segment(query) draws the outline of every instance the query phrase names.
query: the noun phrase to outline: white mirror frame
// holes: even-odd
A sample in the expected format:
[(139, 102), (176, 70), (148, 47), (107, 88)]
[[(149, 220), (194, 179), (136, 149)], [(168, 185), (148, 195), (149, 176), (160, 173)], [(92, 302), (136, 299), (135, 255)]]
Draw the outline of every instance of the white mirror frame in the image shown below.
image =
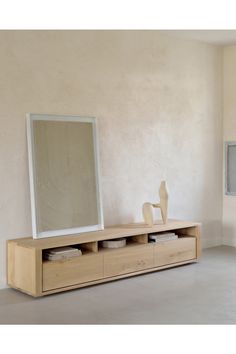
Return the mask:
[[(27, 113), (27, 131), (28, 153), (29, 172), (30, 188), (31, 208), (32, 228), (33, 234), (33, 238), (35, 239), (58, 236), (75, 234), (87, 232), (100, 230), (104, 229), (102, 202), (100, 175), (99, 153), (98, 138), (97, 126), (97, 122), (95, 117), (89, 117), (58, 115), (43, 114), (39, 114)], [(84, 122), (91, 123), (93, 130), (94, 152), (95, 162), (96, 184), (97, 203), (98, 217), (98, 224), (94, 225), (80, 227), (76, 227), (57, 230), (38, 232), (37, 223), (36, 197), (35, 180), (35, 172), (34, 149), (33, 124), (35, 120), (65, 121), (72, 122)]]

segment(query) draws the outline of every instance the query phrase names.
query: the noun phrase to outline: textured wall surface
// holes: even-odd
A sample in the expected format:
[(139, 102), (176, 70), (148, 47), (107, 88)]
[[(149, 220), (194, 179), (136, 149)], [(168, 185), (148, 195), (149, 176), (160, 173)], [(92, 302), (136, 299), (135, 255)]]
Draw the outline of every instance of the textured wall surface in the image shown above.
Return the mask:
[[(224, 71), (224, 91), (223, 110), (224, 132), (224, 141), (236, 141), (236, 64), (236, 46), (230, 46), (225, 48), (224, 49), (223, 65)], [(232, 246), (236, 246), (236, 196), (223, 195), (223, 244)]]
[(98, 117), (103, 203), (105, 225), (138, 221), (142, 220), (141, 207), (144, 201), (156, 201), (160, 180), (167, 179), (170, 192), (170, 217), (203, 222), (203, 246), (209, 246), (221, 243), (222, 194), (222, 132), (221, 109), (221, 48), (197, 42), (173, 38), (154, 31), (68, 31), (52, 32), (44, 31), (0, 31), (0, 40), (0, 224), (0, 286), (5, 286), (6, 239), (31, 235), (31, 224), (26, 136), (26, 112), (94, 116)]

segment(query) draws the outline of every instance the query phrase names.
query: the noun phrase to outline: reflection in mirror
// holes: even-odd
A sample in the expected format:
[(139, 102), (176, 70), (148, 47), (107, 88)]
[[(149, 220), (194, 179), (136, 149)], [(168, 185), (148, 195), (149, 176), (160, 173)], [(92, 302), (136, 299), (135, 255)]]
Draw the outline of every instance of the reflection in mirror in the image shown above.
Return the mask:
[(98, 230), (103, 228), (103, 222), (99, 181), (99, 174), (97, 140), (96, 123), (95, 118), (86, 118), (66, 116), (57, 116), (30, 114), (28, 120), (29, 165), (30, 169), (31, 195), (32, 216), (33, 234), (34, 238), (54, 236)]

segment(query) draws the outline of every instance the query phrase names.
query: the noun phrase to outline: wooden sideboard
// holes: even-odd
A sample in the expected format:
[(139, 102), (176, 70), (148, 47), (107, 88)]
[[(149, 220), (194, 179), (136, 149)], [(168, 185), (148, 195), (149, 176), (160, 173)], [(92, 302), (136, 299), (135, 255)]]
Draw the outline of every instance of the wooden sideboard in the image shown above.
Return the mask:
[[(8, 256), (7, 265), (7, 277), (9, 286), (36, 297), (105, 282), (172, 267), (198, 261), (201, 252), (200, 237), (200, 224), (194, 222), (174, 220), (170, 220), (165, 224), (160, 223), (148, 228), (145, 224), (132, 224), (109, 227), (104, 230), (72, 235), (41, 239), (23, 238), (8, 240), (7, 245)], [(51, 248), (78, 245), (82, 251), (82, 256), (72, 258), (67, 260), (53, 261), (44, 260), (43, 255), (44, 251)], [(148, 243), (148, 234), (153, 233), (165, 232), (166, 231), (173, 231), (179, 236), (177, 240), (167, 241), (159, 243)], [(103, 249), (100, 241), (126, 237), (127, 243), (125, 247), (117, 249)]]

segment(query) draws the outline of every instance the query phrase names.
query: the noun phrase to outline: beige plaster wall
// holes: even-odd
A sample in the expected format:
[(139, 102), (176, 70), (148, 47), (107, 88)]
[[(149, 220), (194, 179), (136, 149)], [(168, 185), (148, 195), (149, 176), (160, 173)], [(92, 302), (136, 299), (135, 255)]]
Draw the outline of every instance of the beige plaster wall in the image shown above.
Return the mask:
[[(224, 129), (223, 130), (224, 141), (236, 141), (236, 45), (230, 46), (224, 48), (223, 62), (224, 74), (224, 87), (223, 114)], [(225, 195), (225, 180), (223, 180), (223, 244), (232, 246), (236, 246), (236, 196)], [(223, 170), (225, 171), (225, 167)]]
[(217, 245), (221, 243), (222, 194), (222, 132), (221, 109), (221, 48), (197, 42), (172, 38), (154, 31), (80, 31), (74, 32), (0, 31), (0, 226), (0, 286), (5, 287), (5, 249), (6, 239), (31, 235), (31, 226), (25, 116), (27, 112), (84, 115), (97, 117), (99, 124), (102, 187), (105, 224), (133, 222), (142, 220), (141, 207), (144, 201), (156, 201), (160, 180), (167, 179), (170, 191), (170, 217), (195, 220), (203, 223), (203, 246)]

